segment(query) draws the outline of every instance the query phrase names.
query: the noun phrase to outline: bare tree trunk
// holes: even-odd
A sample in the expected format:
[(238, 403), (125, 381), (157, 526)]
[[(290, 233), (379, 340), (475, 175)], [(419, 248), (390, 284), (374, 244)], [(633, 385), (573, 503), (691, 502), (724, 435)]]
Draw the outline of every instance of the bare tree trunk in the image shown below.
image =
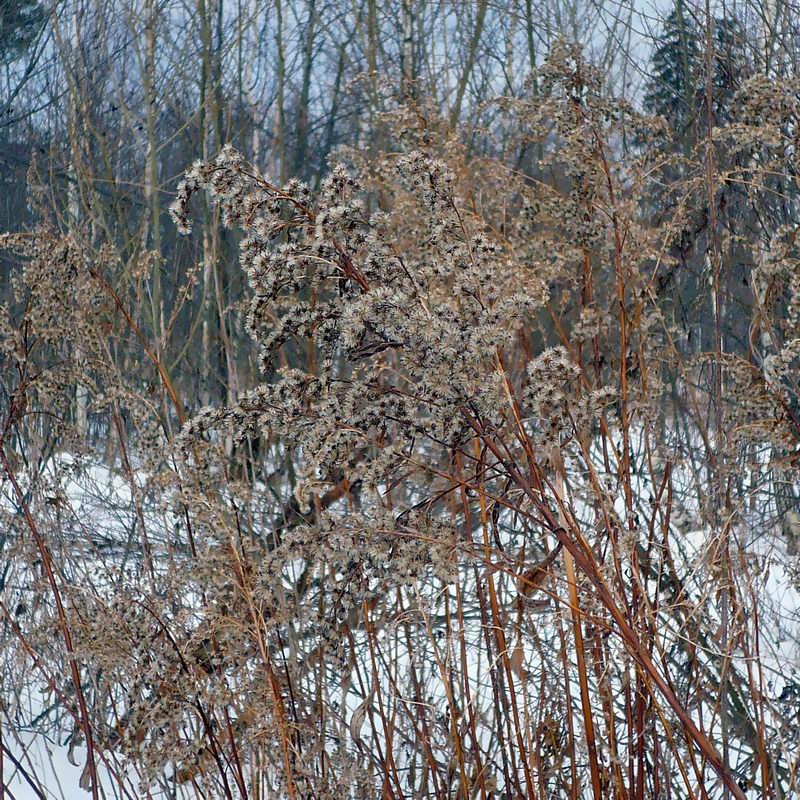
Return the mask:
[(532, 0), (525, 0), (525, 14), (526, 36), (530, 66), (531, 71), (535, 70), (538, 65), (538, 61), (535, 41), (534, 36), (534, 26)]
[[(244, 73), (245, 91), (251, 127), (251, 140), (250, 144), (253, 163), (260, 164), (261, 159), (261, 133), (257, 99), (254, 90), (255, 77), (253, 69), (254, 59), (247, 56), (244, 60)], [(252, 48), (254, 52), (258, 41), (258, 26), (257, 22), (258, 6), (258, 0), (250, 0), (248, 7), (248, 17), (245, 28), (246, 33), (244, 38), (247, 44), (248, 48)]]
[(413, 98), (416, 94), (415, 80), (416, 76), (413, 35), (415, 19), (414, 10), (415, 0), (402, 0), (402, 14), (403, 36), (401, 59), (402, 87), (403, 93)]
[[(71, 22), (71, 53), (74, 60), (75, 68), (69, 107), (70, 159), (68, 170), (68, 222), (70, 231), (76, 236), (80, 218), (80, 206), (78, 190), (78, 179), (76, 166), (81, 160), (81, 145), (79, 127), (82, 115), (80, 93), (80, 33), (77, 7), (74, 7)], [(85, 438), (88, 430), (88, 388), (79, 378), (75, 385), (76, 399), (75, 425), (81, 438)], [(79, 376), (85, 365), (85, 357), (77, 339), (75, 345), (74, 359)]]
[(451, 114), (450, 121), (451, 127), (455, 126), (460, 118), (464, 96), (476, 59), (480, 40), (483, 32), (488, 4), (488, 0), (479, 0), (475, 24), (469, 45), (467, 56), (458, 85), (455, 102)]
[(277, 59), (276, 79), (277, 83), (277, 127), (275, 139), (275, 155), (278, 160), (277, 173), (282, 184), (287, 180), (285, 128), (285, 79), (286, 75), (284, 41), (283, 36), (283, 11), (282, 0), (275, 0), (276, 18), (276, 37)]
[(156, 125), (156, 90), (155, 86), (156, 28), (156, 7), (155, 0), (145, 0), (145, 52), (143, 76), (143, 86), (145, 101), (146, 148), (145, 199), (149, 214), (150, 249), (153, 255), (152, 309), (153, 329), (156, 346), (156, 353), (160, 356), (163, 346), (163, 334), (164, 304), (161, 285), (162, 252), (161, 241), (161, 217), (158, 168), (158, 147)]
[[(213, 279), (213, 265), (214, 253), (209, 205), (204, 198), (203, 205), (203, 257), (201, 313), (202, 321), (201, 383), (200, 393), (202, 405), (208, 405), (211, 401), (211, 389), (213, 372), (211, 346), (211, 317), (213, 313), (212, 297), (214, 292)], [(201, 57), (199, 111), (198, 115), (201, 156), (204, 160), (209, 158), (209, 110), (213, 89), (209, 86), (211, 79), (211, 28), (206, 0), (198, 0), (197, 8), (200, 28), (201, 44)]]
[(308, 148), (308, 144), (310, 117), (310, 91), (313, 65), (316, 22), (316, 0), (308, 0), (308, 14), (303, 49), (303, 71), (299, 104), (296, 114), (297, 119), (295, 155), (293, 171), (295, 175), (299, 175), (303, 172)]

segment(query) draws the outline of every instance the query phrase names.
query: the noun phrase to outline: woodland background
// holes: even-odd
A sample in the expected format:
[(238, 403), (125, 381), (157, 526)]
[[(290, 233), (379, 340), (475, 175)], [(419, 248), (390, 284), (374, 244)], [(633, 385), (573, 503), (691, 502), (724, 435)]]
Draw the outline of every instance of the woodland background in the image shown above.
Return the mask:
[[(387, 92), (420, 98), (435, 107), (475, 153), (532, 163), (532, 154), (508, 152), (513, 145), (488, 101), (498, 96), (522, 96), (530, 91), (530, 71), (542, 65), (552, 44), (560, 37), (583, 44), (592, 62), (603, 70), (608, 89), (669, 120), (676, 150), (693, 147), (704, 126), (705, 8), (691, 4), (652, 8), (596, 3), (319, 3), (178, 3), (38, 4), (4, 0), (2, 23), (3, 105), (0, 109), (3, 187), (0, 230), (19, 231), (38, 219), (29, 188), (31, 175), (61, 230), (80, 225), (92, 247), (113, 247), (118, 265), (111, 282), (134, 311), (142, 333), (163, 353), (189, 406), (233, 398), (254, 372), (253, 354), (239, 305), (244, 290), (231, 235), (219, 233), (213, 209), (203, 209), (203, 236), (188, 241), (179, 236), (167, 213), (179, 180), (196, 159), (208, 158), (229, 142), (279, 183), (296, 177), (318, 188), (332, 154), (341, 145), (378, 153), (386, 136), (380, 116)], [(715, 12), (714, 114), (722, 120), (738, 87), (752, 75), (794, 74), (797, 23), (790, 4), (721, 6)], [(708, 306), (695, 282), (699, 267), (690, 264), (676, 293), (692, 348), (704, 349)], [(140, 365), (142, 353), (135, 344), (119, 352), (120, 364)], [(739, 294), (735, 278), (727, 291)], [(195, 287), (185, 299), (187, 282)]]

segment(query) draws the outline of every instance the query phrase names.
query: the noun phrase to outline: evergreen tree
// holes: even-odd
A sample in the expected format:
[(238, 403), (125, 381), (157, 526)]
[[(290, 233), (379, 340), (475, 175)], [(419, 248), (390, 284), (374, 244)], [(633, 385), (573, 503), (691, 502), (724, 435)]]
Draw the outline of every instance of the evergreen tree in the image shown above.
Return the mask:
[[(670, 265), (660, 275), (659, 292), (675, 298), (674, 317), (684, 327), (686, 349), (706, 350), (714, 339), (714, 332), (708, 321), (713, 319), (709, 290), (709, 252), (712, 237), (707, 189), (702, 186), (688, 202), (685, 196), (677, 197), (673, 189), (692, 172), (697, 173), (704, 163), (708, 135), (707, 30), (705, 20), (693, 17), (683, 0), (674, 0), (674, 6), (664, 22), (661, 38), (651, 57), (651, 75), (645, 86), (644, 105), (647, 112), (665, 117), (670, 129), (662, 144), (663, 151), (676, 157), (665, 160), (661, 168), (662, 183), (650, 196), (655, 217), (673, 215), (681, 202), (692, 210), (680, 235), (672, 244)], [(733, 98), (754, 69), (747, 48), (748, 41), (746, 29), (736, 17), (726, 16), (712, 20), (711, 118), (714, 126), (723, 127), (737, 116)], [(752, 222), (752, 206), (741, 186), (733, 182), (716, 186), (714, 217), (717, 231), (745, 231)], [(724, 306), (748, 301), (740, 267), (730, 269), (721, 290), (726, 299)], [(714, 148), (716, 166), (721, 169), (735, 168), (751, 156), (719, 141)], [(728, 339), (746, 339), (747, 331), (742, 329), (735, 315), (727, 315), (723, 322), (723, 334)]]
[(660, 44), (653, 52), (651, 75), (645, 86), (644, 106), (647, 112), (667, 117), (677, 136), (686, 135), (696, 122), (700, 99), (697, 90), (702, 88), (703, 53), (700, 47), (701, 33), (692, 19), (686, 14), (682, 0), (677, 0), (675, 6), (665, 21)]
[(747, 32), (737, 18), (728, 16), (716, 19), (714, 25), (714, 49), (713, 106), (716, 123), (728, 122), (732, 116), (731, 105), (735, 94), (745, 79), (753, 74), (753, 66), (747, 50)]
[(45, 19), (45, 10), (39, 3), (28, 0), (1, 0), (0, 5), (0, 63), (7, 64), (19, 58), (37, 36)]
[[(682, 0), (677, 0), (673, 9), (665, 21), (660, 44), (653, 51), (651, 74), (645, 85), (644, 107), (650, 113), (664, 116), (672, 127), (677, 142), (689, 147), (705, 128), (706, 64), (706, 29), (687, 14)], [(735, 17), (726, 16), (715, 19), (713, 23), (714, 51), (712, 85), (712, 106), (716, 124), (722, 123), (730, 118), (730, 104), (743, 79), (753, 73), (746, 49), (747, 38), (745, 29)]]

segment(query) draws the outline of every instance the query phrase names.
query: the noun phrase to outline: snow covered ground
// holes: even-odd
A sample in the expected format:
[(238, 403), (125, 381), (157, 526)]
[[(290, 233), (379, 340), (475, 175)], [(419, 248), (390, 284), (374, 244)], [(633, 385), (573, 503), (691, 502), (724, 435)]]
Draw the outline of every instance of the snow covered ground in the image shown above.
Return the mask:
[[(68, 456), (61, 456), (48, 465), (50, 488), (74, 529), (88, 535), (91, 545), (79, 563), (95, 590), (118, 580), (120, 561), (133, 565), (140, 557), (137, 519), (143, 514), (149, 531), (160, 532), (152, 543), (156, 551), (168, 546), (176, 520), (161, 506), (147, 499), (148, 475), (140, 471), (130, 479), (99, 464), (79, 465)], [(796, 561), (775, 531), (753, 531), (745, 510), (733, 530), (737, 556), (753, 590), (749, 614), (759, 613), (760, 661), (764, 673), (765, 719), (785, 740), (769, 743), (787, 757), (796, 757), (800, 745), (795, 731), (780, 731), (778, 707), (800, 686), (800, 593), (797, 580)], [(3, 779), (9, 797), (25, 800), (41, 798), (40, 789), (32, 787), (25, 778), (25, 771), (44, 779), (48, 797), (69, 799), (86, 795), (79, 785), (86, 763), (86, 748), (70, 742), (70, 730), (44, 732), (34, 723), (47, 708), (40, 688), (43, 680), (29, 660), (17, 658), (25, 671), (19, 705), (14, 711), (15, 719), (29, 721), (10, 728), (8, 710), (2, 718), (3, 743), (10, 753), (3, 761)], [(674, 516), (669, 536), (673, 557), (677, 556), (689, 605), (712, 617), (719, 612), (716, 598), (708, 595), (705, 583), (718, 541), (710, 530), (696, 526), (697, 510), (688, 502)], [(485, 688), (482, 698), (487, 715), (492, 712), (487, 667), (478, 655), (470, 654), (468, 669), (476, 686)], [(16, 601), (23, 570), (10, 569), (0, 597), (7, 605)], [(712, 675), (721, 656), (713, 642), (697, 643), (699, 661), (707, 664)], [(365, 698), (353, 688), (344, 699), (343, 719), (352, 721)], [(644, 477), (636, 475), (634, 489), (637, 505), (645, 515), (651, 490)], [(742, 650), (734, 651), (731, 669), (746, 677), (749, 666)], [(733, 727), (728, 744), (734, 765), (738, 750), (747, 748)], [(467, 622), (466, 641), (481, 641), (480, 620)], [(5, 651), (6, 665), (15, 649), (14, 637), (6, 630), (0, 649)], [(127, 772), (129, 797), (142, 797), (137, 775)], [(691, 469), (677, 468), (673, 477), (676, 484), (693, 480)], [(664, 643), (685, 634), (677, 623), (675, 629), (661, 631)], [(536, 673), (535, 652), (524, 653), (524, 668), (531, 673)], [(7, 512), (15, 513), (16, 503), (7, 492), (2, 503)], [(108, 796), (118, 796), (119, 788), (106, 778), (103, 783)], [(708, 708), (704, 722), (708, 729), (720, 724)], [(613, 505), (621, 518), (626, 511), (620, 496)], [(588, 506), (577, 505), (578, 518), (592, 514)], [(753, 486), (758, 486), (765, 476), (753, 474)], [(15, 698), (4, 696), (6, 707), (11, 710)], [(580, 696), (577, 682), (572, 688), (573, 698)], [(379, 635), (392, 636), (390, 626)], [(71, 580), (81, 579), (79, 573), (72, 573)], [(737, 579), (745, 578), (739, 570)]]

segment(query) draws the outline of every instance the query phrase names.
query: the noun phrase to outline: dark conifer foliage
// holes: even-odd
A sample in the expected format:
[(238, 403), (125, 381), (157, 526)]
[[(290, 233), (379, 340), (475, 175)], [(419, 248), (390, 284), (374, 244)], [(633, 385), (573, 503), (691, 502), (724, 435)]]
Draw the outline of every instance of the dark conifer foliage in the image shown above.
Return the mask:
[(20, 57), (40, 33), (46, 20), (47, 13), (43, 4), (34, 0), (3, 0), (0, 4), (0, 64), (7, 64)]

